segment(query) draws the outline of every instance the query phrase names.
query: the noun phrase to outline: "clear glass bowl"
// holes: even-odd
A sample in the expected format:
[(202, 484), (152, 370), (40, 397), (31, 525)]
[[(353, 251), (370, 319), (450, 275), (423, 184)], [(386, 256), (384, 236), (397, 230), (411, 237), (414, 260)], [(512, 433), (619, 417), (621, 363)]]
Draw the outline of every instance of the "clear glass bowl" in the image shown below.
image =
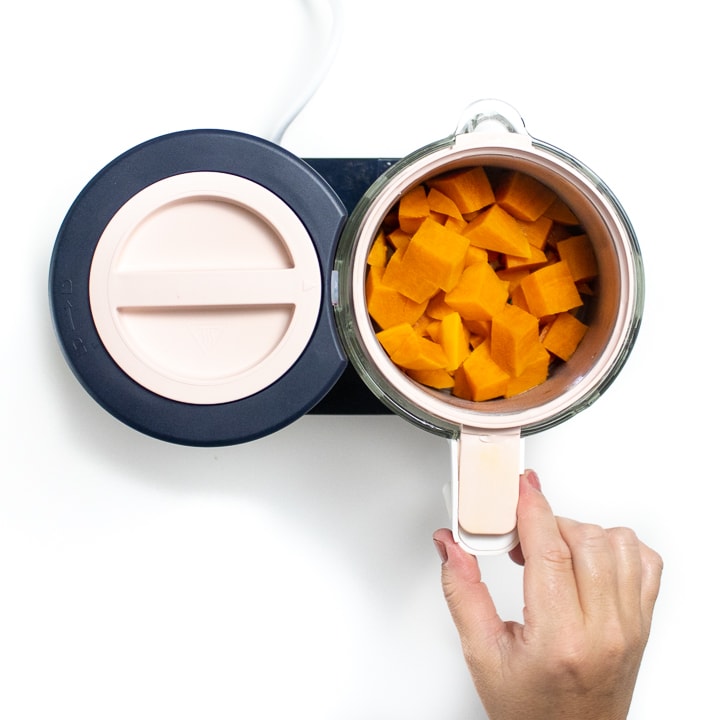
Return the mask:
[[(644, 298), (644, 278), (640, 249), (628, 217), (613, 193), (595, 173), (569, 154), (529, 135), (515, 110), (497, 101), (482, 101), (469, 108), (452, 136), (422, 148), (394, 165), (375, 182), (352, 213), (341, 237), (335, 263), (338, 281), (337, 314), (340, 333), (350, 359), (373, 393), (395, 412), (427, 430), (449, 437), (458, 437), (464, 429), (492, 432), (519, 429), (524, 436), (555, 426), (588, 407), (603, 393), (621, 370), (633, 346), (640, 325)], [(475, 165), (519, 170), (538, 179), (553, 190), (571, 208), (591, 239), (599, 265), (595, 299), (586, 318), (589, 328), (572, 359), (555, 367), (548, 380), (535, 388), (511, 398), (472, 403), (417, 384), (394, 365), (376, 339), (374, 326), (367, 312), (365, 293), (366, 262), (369, 249), (388, 211), (408, 189), (434, 176), (451, 170)]]

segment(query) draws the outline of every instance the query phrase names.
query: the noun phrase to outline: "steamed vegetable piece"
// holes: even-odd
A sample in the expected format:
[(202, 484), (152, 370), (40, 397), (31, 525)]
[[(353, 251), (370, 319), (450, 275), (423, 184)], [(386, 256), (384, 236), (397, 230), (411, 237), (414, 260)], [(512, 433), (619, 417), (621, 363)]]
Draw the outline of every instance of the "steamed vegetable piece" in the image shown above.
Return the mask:
[(568, 361), (586, 333), (583, 297), (592, 296), (598, 268), (592, 242), (571, 209), (547, 186), (523, 172), (473, 166), (454, 170), (429, 179), (406, 192), (384, 220), (367, 258), (366, 297), (368, 311), (376, 326), (377, 338), (393, 362), (414, 381), (474, 402), (515, 396), (545, 382), (554, 363)]

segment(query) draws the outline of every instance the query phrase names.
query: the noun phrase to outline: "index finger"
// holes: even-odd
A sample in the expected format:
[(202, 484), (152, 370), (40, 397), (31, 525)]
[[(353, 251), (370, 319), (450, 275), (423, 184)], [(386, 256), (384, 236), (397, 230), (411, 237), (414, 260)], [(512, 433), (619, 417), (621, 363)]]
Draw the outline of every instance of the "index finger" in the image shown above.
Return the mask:
[(525, 560), (524, 585), (526, 626), (541, 623), (552, 631), (562, 629), (571, 621), (580, 620), (582, 615), (570, 549), (563, 539), (553, 512), (545, 497), (539, 488), (537, 477), (532, 470), (521, 475), (517, 526), (519, 538)]

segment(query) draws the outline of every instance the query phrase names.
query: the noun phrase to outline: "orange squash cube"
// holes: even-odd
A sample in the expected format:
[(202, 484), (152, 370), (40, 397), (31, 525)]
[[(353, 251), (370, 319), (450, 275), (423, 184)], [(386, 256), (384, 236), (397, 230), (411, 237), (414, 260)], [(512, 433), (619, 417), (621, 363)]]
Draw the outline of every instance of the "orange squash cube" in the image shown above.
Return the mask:
[(561, 261), (534, 271), (523, 280), (520, 285), (529, 310), (533, 315), (540, 318), (566, 311), (582, 305), (582, 301), (566, 262)]
[(591, 241), (586, 234), (572, 236), (557, 243), (557, 249), (560, 259), (566, 262), (576, 283), (592, 279), (598, 275), (597, 261)]
[(451, 307), (459, 312), (462, 317), (468, 320), (490, 320), (502, 310), (508, 299), (508, 283), (500, 280), (491, 266), (487, 263), (475, 263), (464, 269), (457, 286), (445, 295), (445, 302)]
[(387, 237), (388, 242), (397, 250), (405, 250), (409, 244), (412, 237), (412, 235), (403, 231), (398, 227), (388, 234)]
[(395, 364), (405, 369), (420, 370), (434, 370), (444, 368), (447, 364), (447, 358), (440, 345), (419, 335), (409, 324), (405, 323), (379, 332), (376, 337)]
[(467, 401), (472, 401), (472, 391), (463, 368), (462, 366), (455, 371), (453, 376), (454, 380), (454, 385), (452, 389), (452, 393), (454, 396)]
[(423, 385), (441, 390), (449, 390), (454, 387), (455, 381), (452, 375), (444, 369), (436, 370), (407, 370), (407, 375), (417, 382)]
[(423, 185), (418, 185), (404, 194), (400, 199), (398, 209), (398, 221), (400, 229), (404, 232), (411, 234), (415, 232), (429, 215), (430, 210), (425, 189)]
[(431, 318), (441, 320), (447, 315), (455, 311), (445, 301), (445, 292), (439, 292), (431, 298), (428, 303), (425, 312)]
[(541, 384), (547, 379), (549, 371), (550, 355), (540, 342), (537, 340), (531, 358), (523, 373), (515, 378), (510, 378), (505, 393), (505, 397), (509, 398), (531, 389)]
[(558, 198), (545, 210), (544, 215), (559, 224), (571, 226), (580, 224), (578, 219), (571, 209), (565, 202)]
[(526, 173), (515, 171), (511, 171), (504, 176), (496, 191), (496, 202), (516, 219), (531, 222), (535, 221), (549, 208), (556, 198), (556, 194), (545, 185)]
[(467, 226), (467, 221), (461, 218), (456, 218), (448, 216), (444, 223), (445, 227), (458, 233), (462, 234)]
[(381, 229), (378, 233), (374, 241), (368, 254), (367, 264), (372, 267), (379, 267), (384, 268), (387, 263), (387, 244), (384, 232)]
[(535, 316), (516, 306), (507, 304), (501, 313), (495, 316), (492, 321), (490, 350), (492, 359), (512, 377), (517, 377), (523, 373), (532, 360), (539, 341), (538, 320)]
[(467, 251), (465, 261), (466, 266), (479, 262), (489, 262), (489, 257), (488, 252), (482, 248), (470, 245)]
[(471, 244), (487, 250), (523, 257), (530, 257), (530, 243), (515, 219), (498, 205), (494, 204), (471, 221), (465, 229), (463, 234), (468, 238)]
[(426, 302), (437, 292), (438, 288), (436, 284), (417, 272), (411, 264), (405, 264), (404, 259), (407, 251), (398, 249), (389, 259), (383, 278), (384, 284), (418, 303)]
[(418, 321), (425, 311), (428, 301), (418, 303), (389, 287), (383, 281), (383, 268), (371, 266), (368, 271), (366, 278), (366, 301), (369, 315), (382, 330), (403, 323), (413, 324)]
[(450, 218), (457, 220), (463, 220), (462, 214), (454, 201), (435, 187), (431, 187), (427, 195), (427, 199), (430, 210)]
[(544, 330), (541, 336), (543, 346), (554, 355), (565, 361), (572, 356), (589, 327), (583, 323), (570, 313), (565, 312), (557, 315), (554, 319)]
[(418, 274), (428, 280), (437, 289), (448, 290), (456, 285), (464, 268), (465, 258), (469, 245), (469, 240), (463, 236), (448, 229), (432, 219), (428, 217), (413, 236), (403, 258), (405, 272)]
[(493, 361), (490, 351), (490, 342), (486, 341), (481, 344), (471, 353), (462, 366), (470, 394), (470, 398), (477, 402), (494, 399), (505, 394), (511, 376)]
[(463, 363), (470, 353), (470, 333), (464, 325), (461, 316), (456, 311), (442, 318), (440, 325), (439, 342), (448, 359), (448, 363), (445, 368), (451, 372), (455, 370)]
[(520, 268), (528, 268), (533, 269), (541, 266), (547, 264), (547, 257), (542, 250), (531, 245), (530, 248), (530, 255), (527, 257), (519, 257), (507, 254), (505, 256), (505, 265), (508, 270)]
[(541, 249), (544, 249), (547, 243), (549, 235), (553, 226), (553, 221), (546, 216), (542, 216), (533, 222), (528, 221), (518, 220), (518, 224), (520, 228), (526, 236), (531, 246)]
[(427, 185), (438, 190), (451, 199), (463, 215), (481, 210), (494, 202), (494, 192), (483, 167), (478, 166), (471, 168), (456, 170), (428, 180)]

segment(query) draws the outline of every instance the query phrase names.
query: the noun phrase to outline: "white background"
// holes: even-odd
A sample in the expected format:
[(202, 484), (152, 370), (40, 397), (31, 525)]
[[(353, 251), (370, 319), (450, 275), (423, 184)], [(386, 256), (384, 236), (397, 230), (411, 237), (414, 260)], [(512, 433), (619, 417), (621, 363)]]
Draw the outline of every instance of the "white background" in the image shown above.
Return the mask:
[[(2, 86), (0, 199), (2, 203), (2, 463), (0, 482), (0, 717), (7, 720), (158, 718), (468, 719), (485, 717), (466, 672), (441, 593), (432, 530), (447, 523), (440, 491), (450, 470), (447, 444), (397, 418), (305, 418), (274, 436), (243, 446), (202, 450), (161, 443), (127, 428), (96, 406), (72, 376), (55, 342), (47, 301), (47, 271), (55, 235), (74, 197), (102, 166), (129, 147), (167, 131), (217, 126), (267, 136), (298, 96), (320, 61), (329, 26), (323, 3), (130, 0), (118, 4), (41, 0), (4, 9), (0, 47)], [(671, 11), (668, 4), (536, 2), (347, 0), (343, 41), (326, 81), (284, 137), (284, 146), (300, 156), (400, 156), (451, 133), (464, 106), (481, 97), (500, 97), (519, 109), (532, 135), (565, 149), (597, 172), (617, 194), (637, 229), (647, 274), (645, 319), (634, 352), (617, 381), (595, 405), (567, 423), (526, 441), (526, 453), (557, 513), (606, 525), (627, 524), (664, 556), (666, 568), (653, 631), (636, 691), (631, 718), (711, 717), (717, 713), (717, 488), (716, 438), (718, 394), (717, 316), (718, 226), (717, 50), (707, 3), (688, 0)], [(505, 556), (484, 562), (485, 574), (503, 617), (521, 619), (521, 574)]]

